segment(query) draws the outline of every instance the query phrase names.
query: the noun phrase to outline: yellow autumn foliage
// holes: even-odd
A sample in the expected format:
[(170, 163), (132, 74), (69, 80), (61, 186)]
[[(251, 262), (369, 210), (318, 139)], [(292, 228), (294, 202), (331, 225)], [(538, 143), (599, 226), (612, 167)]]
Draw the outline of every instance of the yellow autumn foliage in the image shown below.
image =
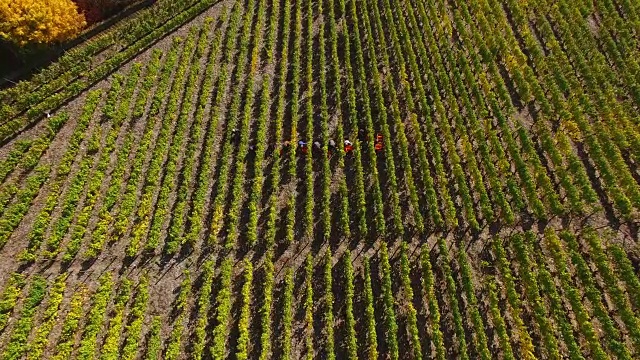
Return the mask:
[(70, 0), (0, 0), (0, 37), (21, 46), (28, 44), (45, 44), (67, 40), (77, 35), (86, 25), (85, 16), (79, 13), (76, 4)]

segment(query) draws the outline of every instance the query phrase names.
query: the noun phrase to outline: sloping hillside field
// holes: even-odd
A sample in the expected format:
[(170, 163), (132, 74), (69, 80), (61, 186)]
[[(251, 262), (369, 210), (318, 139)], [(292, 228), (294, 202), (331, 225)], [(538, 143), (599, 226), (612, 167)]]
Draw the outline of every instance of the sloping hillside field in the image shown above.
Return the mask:
[(640, 359), (640, 251), (638, 233), (640, 190), (640, 2), (627, 0), (161, 0), (84, 43), (32, 78), (0, 93), (0, 359), (483, 359)]

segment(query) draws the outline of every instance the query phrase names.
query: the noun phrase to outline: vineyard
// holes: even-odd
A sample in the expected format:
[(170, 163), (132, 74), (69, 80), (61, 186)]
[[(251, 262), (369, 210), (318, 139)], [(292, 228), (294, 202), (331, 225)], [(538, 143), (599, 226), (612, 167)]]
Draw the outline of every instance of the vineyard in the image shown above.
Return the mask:
[(469, 0), (159, 0), (77, 46), (42, 71), (0, 93), (0, 360), (17, 359), (380, 359), (639, 359), (640, 347), (640, 3), (627, 0)]

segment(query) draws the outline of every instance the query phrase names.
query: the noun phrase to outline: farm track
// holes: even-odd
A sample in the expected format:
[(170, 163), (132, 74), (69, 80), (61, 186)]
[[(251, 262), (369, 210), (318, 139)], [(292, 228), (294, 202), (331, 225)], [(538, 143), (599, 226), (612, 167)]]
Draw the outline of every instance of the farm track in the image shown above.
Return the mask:
[[(476, 0), (465, 2), (439, 0), (229, 0), (211, 5), (201, 16), (141, 49), (137, 56), (80, 93), (63, 98), (50, 117), (7, 139), (0, 155), (0, 359), (159, 359), (285, 358), (358, 359), (634, 359), (640, 357), (640, 253), (638, 231), (640, 208), (640, 136), (638, 131), (640, 7), (630, 1), (548, 1)], [(29, 107), (27, 98), (11, 100), (7, 111), (17, 118), (47, 104), (45, 98)], [(37, 93), (74, 76), (52, 68), (52, 83), (30, 84)], [(342, 140), (352, 140), (354, 151), (342, 152)], [(334, 139), (338, 147), (329, 158), (328, 139)], [(307, 153), (297, 146), (298, 139), (308, 142)], [(109, 61), (97, 51), (96, 62)]]

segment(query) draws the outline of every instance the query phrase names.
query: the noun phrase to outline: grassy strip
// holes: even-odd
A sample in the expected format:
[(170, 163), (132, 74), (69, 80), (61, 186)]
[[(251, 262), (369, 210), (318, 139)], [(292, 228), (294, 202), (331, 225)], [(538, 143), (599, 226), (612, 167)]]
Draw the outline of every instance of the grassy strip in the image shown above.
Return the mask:
[(47, 180), (51, 172), (51, 168), (46, 165), (41, 165), (34, 170), (34, 173), (25, 180), (25, 185), (16, 193), (16, 201), (7, 207), (5, 211), (0, 218), (0, 249), (2, 249), (12, 234), (15, 229), (19, 224), (30, 208), (33, 201), (39, 192), (40, 189)]
[(294, 286), (293, 273), (291, 268), (287, 268), (284, 281), (284, 288), (282, 306), (283, 316), (282, 320), (283, 324), (282, 329), (281, 343), (282, 349), (282, 359), (287, 359), (291, 358), (292, 334), (292, 325), (294, 313), (293, 312), (293, 296)]
[[(185, 86), (182, 101), (179, 112), (169, 113), (169, 117), (164, 121), (177, 122), (174, 137), (177, 141), (173, 142), (169, 150), (168, 156), (153, 213), (150, 223), (149, 232), (146, 239), (145, 250), (151, 252), (155, 251), (160, 244), (162, 229), (172, 213), (170, 195), (176, 191), (178, 176), (183, 169), (180, 169), (180, 159), (187, 144), (192, 143), (197, 143), (202, 131), (202, 124), (190, 123), (190, 116), (195, 94), (200, 81), (200, 75), (203, 70), (199, 60), (204, 57), (205, 48), (208, 44), (209, 28), (212, 21), (210, 17), (201, 28), (195, 28), (191, 31), (195, 34), (193, 40), (189, 37), (186, 47), (195, 46), (195, 50)], [(169, 234), (167, 246), (170, 246), (172, 241), (177, 241), (176, 230)], [(193, 157), (183, 160), (183, 165), (187, 165), (189, 173), (192, 169), (194, 163), (188, 164)], [(178, 200), (186, 195), (186, 191), (178, 195)], [(193, 120), (202, 120), (202, 118), (197, 118)]]
[(163, 24), (177, 13), (187, 8), (193, 4), (193, 0), (181, 0), (177, 1), (162, 1), (154, 6), (138, 12), (133, 16), (112, 26), (109, 30), (84, 43), (65, 52), (61, 57), (27, 81), (21, 81), (17, 85), (0, 92), (0, 102), (10, 105), (0, 113), (4, 117), (35, 105), (81, 75), (81, 72), (86, 71), (94, 60), (93, 56), (113, 46), (117, 43), (125, 48), (137, 40)]
[(174, 308), (177, 315), (176, 319), (174, 322), (173, 326), (163, 358), (173, 360), (179, 359), (181, 354), (182, 340), (184, 333), (184, 323), (189, 313), (187, 308), (192, 286), (189, 272), (186, 269), (183, 275), (184, 278), (180, 286), (180, 291)]
[(86, 360), (93, 359), (96, 355), (97, 345), (97, 339), (107, 315), (107, 309), (111, 296), (112, 290), (114, 285), (111, 273), (107, 273), (99, 278), (100, 284), (96, 292), (92, 297), (92, 305), (86, 319), (86, 323), (77, 354), (78, 359)]
[(250, 337), (249, 328), (249, 324), (251, 313), (251, 288), (253, 280), (253, 267), (250, 261), (247, 259), (244, 263), (245, 268), (244, 271), (244, 282), (241, 291), (241, 301), (240, 316), (238, 322), (238, 331), (239, 333), (235, 355), (238, 360), (246, 360), (248, 357), (248, 352)]
[(260, 329), (261, 333), (260, 338), (260, 345), (259, 360), (265, 360), (270, 359), (272, 347), (272, 319), (273, 293), (274, 281), (273, 254), (270, 250), (266, 255), (265, 260), (263, 264), (264, 268), (263, 291), (263, 302), (260, 311)]
[(304, 357), (308, 360), (314, 360), (314, 351), (313, 340), (314, 336), (313, 321), (314, 323), (313, 314), (313, 262), (311, 254), (306, 257), (305, 266), (305, 292), (303, 305), (305, 314), (304, 323), (304, 333), (305, 353)]
[(500, 312), (499, 300), (495, 280), (494, 278), (493, 281), (487, 280), (488, 297), (492, 322), (495, 326), (499, 344), (502, 350), (502, 355), (505, 360), (515, 360), (515, 358), (511, 344), (505, 321)]
[[(356, 68), (362, 101), (362, 106), (365, 112), (365, 123), (361, 125), (365, 130), (369, 139), (374, 139), (374, 131), (371, 104), (369, 96), (368, 82), (365, 70), (368, 67), (364, 60), (363, 47), (361, 40), (356, 9), (356, 5), (354, 0), (350, 0), (349, 14), (353, 23), (351, 30), (353, 31), (354, 39), (354, 45), (356, 57)], [(365, 144), (359, 144), (366, 150), (372, 178), (372, 189), (374, 202), (375, 220), (374, 222), (377, 236), (384, 236), (386, 232), (386, 222), (384, 212), (384, 207), (379, 180), (379, 175), (377, 163), (377, 155), (374, 149), (373, 140)], [(397, 219), (397, 205), (394, 200), (391, 205), (394, 210), (394, 223), (397, 232), (401, 230), (401, 219)], [(385, 138), (390, 139), (386, 135)], [(384, 147), (389, 148), (389, 146)]]
[(435, 279), (429, 255), (429, 247), (425, 244), (422, 248), (420, 258), (422, 276), (421, 277), (421, 284), (427, 300), (428, 318), (428, 326), (435, 351), (435, 358), (439, 360), (444, 360), (447, 352), (444, 345), (444, 337), (440, 327), (440, 322), (441, 316), (439, 307), (435, 292)]
[(515, 332), (517, 330), (521, 354), (523, 358), (532, 360), (535, 359), (535, 349), (531, 337), (523, 320), (521, 315), (522, 311), (522, 301), (516, 288), (514, 278), (511, 270), (509, 266), (510, 262), (507, 258), (505, 250), (500, 239), (495, 238), (493, 242), (493, 249), (503, 285), (501, 286), (505, 289), (507, 299), (508, 309), (510, 316), (515, 324)]
[[(581, 349), (577, 342), (572, 326), (563, 305), (562, 299), (551, 275), (544, 264), (547, 258), (543, 258), (544, 254), (539, 251), (533, 251), (537, 268), (537, 280), (542, 294), (546, 294), (549, 302), (550, 312), (554, 319), (560, 333), (563, 341), (566, 345), (570, 360), (583, 360), (586, 358), (581, 354)], [(528, 243), (529, 248), (536, 245)], [(538, 238), (534, 241), (538, 242)]]
[[(235, 69), (235, 78), (239, 83), (233, 89), (231, 104), (226, 118), (228, 119), (225, 137), (223, 141), (221, 159), (224, 159), (220, 165), (216, 183), (215, 195), (211, 205), (212, 211), (210, 225), (211, 223), (211, 231), (209, 235), (210, 243), (214, 243), (225, 224), (224, 220), (225, 214), (224, 210), (229, 192), (229, 187), (233, 188), (239, 185), (230, 184), (230, 172), (234, 169), (236, 161), (228, 161), (234, 158), (232, 154), (234, 148), (232, 138), (234, 136), (233, 131), (238, 126), (240, 127), (240, 144), (245, 143), (244, 147), (246, 152), (246, 143), (248, 128), (247, 124), (248, 120), (246, 117), (239, 114), (240, 108), (245, 87), (242, 82), (246, 69), (249, 57), (249, 52), (251, 40), (251, 31), (255, 9), (255, 0), (250, 0), (244, 16), (241, 36), (239, 45), (240, 49), (238, 57), (239, 61)], [(230, 248), (233, 244), (229, 236), (224, 243), (225, 247)], [(252, 97), (253, 89), (247, 89)], [(242, 119), (239, 126), (238, 119)], [(242, 159), (238, 157), (234, 159)]]
[[(343, 28), (344, 59), (347, 87), (347, 102), (348, 114), (345, 128), (346, 136), (354, 140), (358, 134), (358, 112), (356, 102), (356, 92), (354, 76), (351, 59), (351, 51), (350, 36), (346, 29), (346, 18), (344, 17), (340, 20)], [(362, 164), (362, 155), (359, 142), (354, 142), (353, 161), (355, 165), (355, 175), (353, 176), (355, 184), (355, 201), (352, 203), (356, 211), (359, 235), (363, 237), (367, 236), (369, 229), (367, 222), (367, 215), (366, 211), (367, 207), (365, 193), (364, 172)], [(340, 12), (344, 15), (346, 12), (346, 0), (339, 0), (339, 4)], [(338, 69), (339, 65), (334, 64), (334, 75), (337, 84), (339, 82)], [(347, 166), (344, 171), (348, 171)]]
[(440, 266), (442, 270), (446, 283), (447, 297), (453, 312), (454, 329), (457, 340), (457, 356), (461, 359), (469, 359), (467, 346), (464, 329), (462, 315), (460, 311), (459, 303), (456, 295), (457, 291), (455, 282), (449, 262), (450, 261), (446, 243), (444, 239), (440, 238), (438, 242), (438, 248), (442, 257)]
[(115, 360), (120, 358), (119, 355), (121, 333), (125, 319), (125, 314), (126, 306), (130, 296), (131, 290), (131, 281), (125, 278), (121, 283), (115, 301), (115, 307), (113, 317), (109, 320), (109, 324), (106, 336), (101, 351), (100, 360)]
[(371, 284), (371, 273), (369, 259), (365, 259), (364, 267), (365, 305), (365, 339), (364, 343), (365, 359), (372, 360), (378, 359), (378, 350), (375, 314), (373, 304), (374, 300), (373, 296), (373, 292)]
[[(189, 199), (193, 194), (191, 185), (196, 174), (194, 171), (202, 170), (209, 171), (209, 167), (197, 169), (197, 165), (196, 151), (200, 145), (206, 146), (208, 144), (203, 144), (203, 129), (212, 132), (211, 126), (216, 124), (207, 124), (204, 119), (206, 105), (213, 91), (214, 69), (218, 62), (219, 50), (222, 42), (223, 28), (221, 27), (214, 30), (212, 45), (204, 74), (204, 79), (201, 85), (196, 110), (194, 116), (193, 130), (192, 138), (196, 141), (189, 141), (185, 155), (183, 168), (182, 172), (183, 176), (177, 191), (177, 198), (173, 208), (173, 216), (168, 231), (167, 242), (164, 250), (171, 255), (178, 250), (179, 246), (187, 242), (194, 243), (184, 234), (185, 224), (185, 212), (188, 208), (189, 204)], [(225, 8), (220, 16), (218, 21), (224, 25), (227, 16)], [(204, 35), (199, 43), (199, 47), (207, 41)], [(209, 18), (206, 25), (215, 24), (211, 18)], [(209, 158), (205, 153), (204, 160)], [(211, 152), (210, 147), (209, 150), (202, 150)]]
[(187, 72), (191, 64), (195, 47), (196, 37), (200, 33), (196, 27), (190, 29), (187, 39), (184, 43), (184, 48), (177, 66), (162, 120), (158, 119), (163, 125), (157, 138), (149, 166), (135, 220), (130, 241), (127, 250), (127, 255), (131, 257), (137, 254), (141, 245), (149, 244), (149, 248), (154, 249), (156, 244), (149, 243), (147, 236), (152, 218), (154, 203), (153, 199), (156, 192), (160, 187), (163, 177), (162, 173), (164, 160), (171, 147), (176, 147), (175, 143), (182, 140), (176, 134), (179, 128), (177, 122), (179, 102), (186, 82)]
[(146, 360), (158, 360), (162, 352), (162, 340), (161, 336), (162, 318), (159, 316), (155, 316), (152, 321), (151, 328), (149, 332), (148, 341), (144, 358)]
[[(543, 350), (550, 359), (561, 359), (559, 351), (557, 338), (555, 337), (556, 329), (549, 320), (549, 315), (541, 297), (539, 287), (534, 273), (534, 269), (529, 254), (529, 250), (526, 246), (520, 234), (516, 234), (510, 239), (516, 251), (516, 257), (520, 263), (519, 272), (524, 284), (525, 292), (528, 302), (533, 308), (534, 318), (540, 330), (543, 340), (544, 345)], [(535, 239), (535, 235), (530, 231), (525, 234), (529, 243)]]
[[(436, 136), (434, 127), (431, 121), (431, 110), (426, 98), (426, 93), (419, 76), (416, 76), (415, 85), (419, 104), (426, 120), (422, 121), (422, 115), (419, 122), (418, 116), (411, 116), (410, 120), (418, 150), (418, 157), (423, 180), (428, 188), (432, 186), (437, 187), (443, 208), (444, 221), (440, 221), (439, 217), (433, 218), (437, 227), (440, 222), (452, 227), (458, 227), (458, 222), (455, 212), (455, 206), (449, 193), (448, 184), (448, 179), (444, 171), (441, 147)], [(407, 29), (403, 17), (399, 15), (398, 20), (394, 20), (393, 12), (389, 0), (384, 0), (385, 17), (391, 22), (389, 28), (393, 44), (396, 51), (406, 52), (410, 70), (414, 74), (420, 74), (414, 50), (409, 40)], [(408, 104), (410, 111), (418, 114), (418, 108), (415, 103), (409, 84), (403, 81), (404, 97)], [(435, 166), (435, 178), (429, 173), (430, 167), (421, 124), (424, 124), (428, 138), (429, 149)], [(402, 66), (401, 79), (406, 78), (408, 73), (404, 68), (406, 67), (404, 57), (399, 57)], [(396, 28), (400, 28), (400, 35), (396, 33)]]
[[(285, 0), (283, 16), (283, 37), (277, 76), (279, 84), (277, 94), (277, 103), (274, 121), (274, 140), (276, 144), (281, 144), (283, 136), (283, 126), (285, 109), (287, 97), (287, 83), (289, 51), (289, 44), (291, 21), (291, 6), (289, 6), (289, 0)], [(278, 145), (274, 154), (274, 160), (271, 175), (271, 186), (272, 190), (267, 203), (268, 211), (266, 227), (264, 236), (267, 247), (272, 248), (275, 243), (275, 238), (277, 229), (278, 205), (278, 191), (281, 181), (281, 177), (280, 173), (283, 166), (283, 162), (288, 154), (284, 153), (282, 148)], [(250, 229), (248, 238), (251, 242), (251, 231)]]
[(573, 284), (567, 261), (567, 256), (562, 244), (554, 230), (549, 228), (545, 232), (545, 243), (550, 250), (556, 269), (558, 269), (558, 276), (560, 280), (560, 287), (564, 296), (569, 302), (571, 309), (574, 314), (580, 330), (586, 341), (591, 355), (594, 359), (609, 359), (609, 357), (604, 351), (600, 343), (599, 338), (591, 321), (590, 316), (583, 303), (583, 299), (580, 293)]
[(232, 283), (231, 279), (233, 267), (233, 258), (227, 257), (222, 264), (220, 273), (219, 290), (216, 296), (216, 307), (217, 311), (216, 318), (216, 325), (213, 331), (213, 343), (209, 350), (212, 357), (216, 360), (223, 359), (226, 355), (226, 347), (229, 330), (232, 303), (231, 299), (232, 291)]
[[(255, 83), (256, 77), (260, 63), (260, 56), (263, 46), (263, 36), (266, 12), (266, 5), (265, 0), (261, 0), (258, 4), (257, 15), (257, 19), (252, 38), (253, 44), (251, 50), (250, 70), (247, 76), (246, 92), (242, 118), (239, 128), (240, 134), (239, 145), (237, 150), (233, 176), (231, 188), (229, 210), (226, 217), (227, 229), (227, 237), (225, 241), (225, 247), (229, 248), (234, 246), (240, 233), (238, 224), (240, 220), (241, 212), (242, 200), (245, 195), (243, 191), (246, 177), (246, 169), (249, 156), (248, 150), (249, 144), (249, 127), (254, 110), (253, 108), (256, 96)], [(268, 82), (263, 78), (263, 94)], [(264, 139), (256, 139), (257, 143), (264, 142)]]
[(205, 346), (206, 336), (206, 328), (208, 324), (208, 313), (210, 308), (213, 279), (213, 268), (214, 264), (212, 260), (207, 260), (203, 265), (202, 276), (202, 284), (199, 295), (197, 305), (197, 314), (196, 326), (194, 332), (193, 348), (192, 355), (193, 359), (198, 360), (202, 359)]
[(210, 113), (212, 117), (203, 149), (202, 162), (199, 175), (193, 195), (192, 204), (188, 217), (188, 227), (183, 241), (192, 245), (196, 243), (200, 236), (204, 228), (205, 221), (204, 217), (206, 213), (205, 203), (207, 198), (207, 192), (213, 182), (215, 175), (215, 164), (216, 160), (213, 157), (214, 142), (216, 138), (218, 124), (223, 114), (221, 107), (225, 96), (228, 92), (228, 88), (231, 78), (229, 71), (229, 67), (234, 60), (235, 49), (237, 40), (237, 34), (239, 29), (242, 6), (238, 1), (232, 10), (226, 30), (224, 50), (222, 55), (223, 59), (220, 69), (220, 73), (214, 88), (217, 89), (216, 96), (212, 101)]
[(414, 359), (422, 359), (422, 351), (419, 333), (417, 323), (417, 311), (413, 305), (414, 293), (411, 285), (409, 261), (407, 257), (407, 247), (404, 241), (401, 246), (400, 268), (402, 292), (404, 299), (404, 305), (406, 308), (406, 318), (409, 337), (409, 342), (411, 346), (411, 354)]
[(56, 345), (52, 352), (53, 356), (50, 358), (53, 360), (65, 360), (70, 358), (74, 347), (76, 334), (80, 329), (81, 321), (84, 315), (83, 306), (87, 297), (87, 292), (85, 288), (81, 288), (72, 295), (69, 312), (67, 313), (61, 326), (61, 332)]
[(45, 279), (40, 276), (36, 276), (32, 280), (30, 284), (26, 299), (24, 300), (22, 309), (20, 315), (13, 328), (11, 335), (2, 355), (2, 359), (11, 360), (21, 359), (27, 350), (27, 346), (28, 338), (34, 324), (34, 320), (38, 307), (45, 297), (47, 284)]
[[(89, 189), (93, 186), (91, 182), (101, 183), (102, 177), (100, 173), (96, 174), (88, 168), (81, 167), (69, 191), (63, 204), (63, 213), (54, 226), (54, 231), (47, 241), (47, 250), (44, 255), (51, 259), (60, 252), (60, 244), (69, 227), (74, 216), (77, 204), (84, 189), (85, 182), (90, 179)], [(118, 137), (122, 126), (128, 116), (130, 102), (142, 71), (142, 64), (136, 63), (128, 75), (120, 102), (112, 114), (106, 112), (107, 116), (113, 121), (106, 139), (102, 153), (97, 166), (98, 171), (104, 171), (109, 167), (110, 157), (115, 150)], [(119, 189), (118, 185), (122, 180), (127, 162), (130, 149), (133, 142), (133, 135), (129, 132), (126, 136), (123, 146), (119, 149), (116, 164), (112, 174), (112, 181), (106, 193), (102, 208), (99, 214), (100, 220), (92, 235), (92, 245), (104, 243), (104, 236), (103, 224), (108, 216), (106, 209), (110, 209), (116, 201)], [(69, 243), (64, 261), (70, 261), (77, 253), (81, 243), (75, 237), (75, 242)], [(90, 168), (93, 160), (85, 165)], [(88, 172), (92, 172), (94, 176), (90, 176)], [(127, 123), (125, 129), (129, 128)]]
[(636, 311), (640, 311), (640, 278), (636, 274), (633, 266), (623, 248), (617, 245), (609, 245), (608, 251), (613, 259), (614, 267), (615, 265), (617, 271), (620, 275), (628, 293), (631, 303), (636, 309)]
[[(51, 221), (51, 213), (58, 202), (60, 195), (59, 191), (66, 177), (69, 173), (74, 160), (79, 150), (81, 142), (88, 137), (86, 131), (101, 98), (102, 93), (99, 91), (95, 91), (88, 94), (80, 117), (69, 142), (67, 144), (66, 151), (61, 161), (58, 166), (56, 176), (54, 180), (51, 184), (51, 189), (46, 201), (46, 205), (38, 215), (29, 234), (29, 243), (26, 249), (19, 255), (20, 260), (30, 262), (35, 261), (37, 253), (44, 239), (45, 233)], [(109, 95), (115, 94), (119, 87), (119, 82), (115, 81)]]
[(67, 273), (59, 275), (56, 279), (54, 283), (49, 291), (48, 302), (43, 314), (41, 322), (35, 331), (35, 336), (29, 344), (25, 355), (28, 360), (42, 358), (49, 342), (49, 335), (54, 328), (58, 324), (60, 306), (63, 300), (64, 294), (66, 287)]
[(467, 301), (467, 306), (473, 327), (474, 330), (473, 337), (474, 346), (479, 355), (479, 358), (483, 360), (490, 360), (491, 356), (487, 342), (487, 337), (482, 317), (479, 310), (479, 306), (473, 283), (473, 276), (471, 266), (469, 263), (466, 251), (460, 249), (458, 256), (458, 261), (460, 269), (460, 274), (462, 285)]
[[(124, 192), (121, 196), (121, 201), (119, 209), (109, 219), (114, 226), (112, 234), (118, 237), (123, 236), (129, 224), (129, 217), (132, 214), (137, 203), (137, 195), (138, 183), (142, 175), (143, 165), (153, 141), (155, 124), (153, 114), (157, 112), (155, 106), (157, 97), (164, 95), (170, 73), (177, 58), (179, 49), (178, 43), (174, 42), (170, 49), (164, 66), (161, 71), (161, 62), (162, 52), (157, 50), (152, 54), (152, 58), (147, 67), (147, 74), (141, 85), (133, 112), (133, 118), (136, 119), (142, 117), (150, 94), (150, 90), (158, 78), (161, 78), (156, 93), (156, 97), (152, 98), (151, 108), (146, 120), (144, 132), (138, 143), (134, 158), (131, 167), (131, 172), (129, 177), (124, 186)], [(81, 232), (80, 227), (77, 231)]]
[(356, 360), (358, 357), (358, 347), (355, 327), (356, 321), (353, 313), (354, 299), (354, 275), (353, 266), (351, 260), (351, 254), (348, 249), (344, 254), (344, 278), (345, 282), (344, 286), (345, 292), (345, 317), (347, 358), (350, 360)]
[(325, 359), (331, 360), (335, 359), (334, 347), (335, 343), (334, 338), (334, 331), (335, 323), (334, 325), (333, 307), (334, 303), (332, 271), (333, 266), (332, 257), (330, 249), (327, 249), (324, 258), (324, 286), (325, 290), (324, 301), (324, 320), (325, 324), (324, 329), (325, 338), (324, 342), (325, 354)]
[[(636, 315), (630, 305), (626, 295), (618, 284), (619, 280), (611, 267), (608, 259), (603, 250), (598, 234), (592, 229), (586, 229), (584, 233), (584, 238), (589, 245), (588, 255), (595, 263), (597, 271), (603, 280), (604, 284), (603, 289), (615, 307), (623, 323), (627, 329), (628, 334), (635, 352), (640, 351), (640, 329)], [(577, 241), (574, 242), (569, 236), (563, 236), (567, 240), (572, 253), (572, 258), (577, 262), (576, 267), (579, 272), (579, 277), (588, 284), (587, 276), (589, 268), (585, 260), (581, 261), (577, 256), (580, 252)], [(591, 287), (592, 285), (588, 285), (588, 291), (592, 291)], [(625, 346), (622, 341), (621, 345)], [(595, 285), (595, 280), (592, 284)], [(605, 324), (605, 327), (609, 325)]]
[(121, 359), (126, 360), (134, 360), (139, 350), (139, 343), (142, 336), (142, 330), (144, 323), (146, 310), (147, 310), (149, 298), (149, 279), (147, 275), (143, 275), (138, 286), (137, 292), (129, 316), (131, 320), (126, 326), (125, 331), (126, 335), (120, 356)]
[[(424, 232), (424, 219), (420, 209), (418, 193), (414, 182), (413, 173), (408, 147), (408, 142), (405, 130), (405, 125), (402, 119), (398, 96), (394, 84), (392, 74), (386, 76), (382, 75), (390, 85), (387, 90), (391, 103), (391, 110), (392, 124), (395, 128), (397, 137), (400, 143), (400, 149), (402, 161), (403, 172), (405, 179), (405, 184), (409, 191), (409, 198), (412, 210), (415, 225), (419, 232)], [(381, 21), (377, 3), (372, 2), (372, 8), (374, 13), (374, 17), (376, 36), (379, 42), (378, 54), (381, 54), (383, 66), (387, 68), (391, 68), (385, 36), (384, 28)], [(440, 216), (437, 206), (437, 197), (432, 182), (425, 182), (425, 186), (424, 193), (427, 198), (427, 202), (432, 219)], [(364, 3), (363, 8), (369, 9), (368, 3)], [(372, 36), (368, 36), (368, 41), (370, 41), (372, 47)]]
[[(382, 283), (383, 303), (383, 320), (386, 328), (385, 335), (385, 339), (390, 358), (396, 360), (399, 358), (398, 335), (398, 328), (396, 320), (396, 315), (394, 307), (395, 301), (392, 288), (391, 279), (391, 270), (386, 243), (382, 241), (382, 245), (380, 251), (380, 262)], [(415, 346), (412, 340), (411, 345)]]

